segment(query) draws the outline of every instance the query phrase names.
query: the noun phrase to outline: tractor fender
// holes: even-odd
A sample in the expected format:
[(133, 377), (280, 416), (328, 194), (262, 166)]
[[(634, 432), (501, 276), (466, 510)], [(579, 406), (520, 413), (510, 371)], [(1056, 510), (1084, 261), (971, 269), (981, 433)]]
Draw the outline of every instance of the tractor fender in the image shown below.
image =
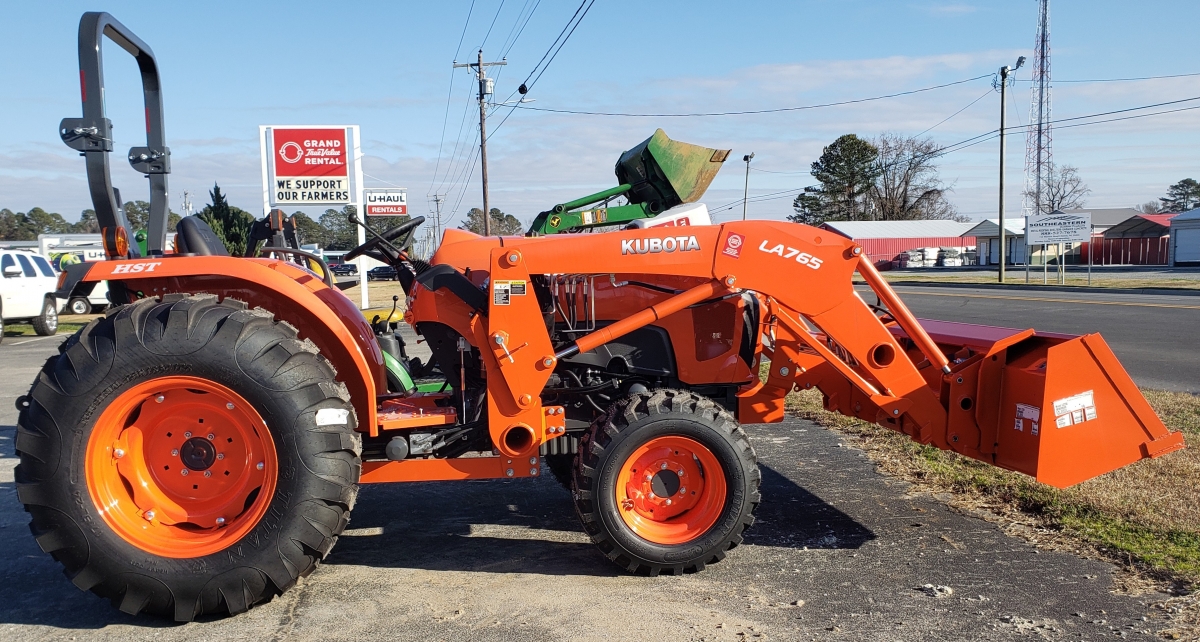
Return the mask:
[(279, 260), (212, 256), (170, 256), (88, 263), (86, 273), (70, 275), (82, 283), (110, 281), (110, 292), (126, 291), (130, 298), (155, 297), (173, 293), (209, 293), (242, 301), (253, 307), (262, 307), (297, 329), (300, 337), (311, 340), (336, 369), (339, 380), (347, 386), (357, 416), (359, 430), (377, 431), (375, 396), (377, 390), (386, 390), (386, 374), (382, 355), (370, 326), (357, 307), (341, 292), (328, 286), (315, 274), (295, 264)]

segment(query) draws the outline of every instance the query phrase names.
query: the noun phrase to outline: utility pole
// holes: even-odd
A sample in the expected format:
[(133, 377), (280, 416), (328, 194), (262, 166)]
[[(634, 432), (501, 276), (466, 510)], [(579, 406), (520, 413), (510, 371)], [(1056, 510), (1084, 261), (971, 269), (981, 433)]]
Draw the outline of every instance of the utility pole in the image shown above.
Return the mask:
[(441, 205), (445, 200), (444, 195), (434, 194), (435, 210), (434, 235), (434, 242), (436, 243), (440, 236), (442, 220), (441, 215)]
[(746, 170), (743, 205), (743, 220), (747, 220), (748, 187), (748, 182), (750, 167), (750, 161), (754, 158), (754, 153), (752, 152), (749, 154), (744, 156), (743, 160), (746, 162)]
[(1006, 90), (1010, 73), (1017, 70), (1024, 64), (1025, 57), (1021, 56), (1014, 67), (1004, 66), (999, 69), (999, 86), (1001, 107), (1000, 114), (1000, 153), (999, 176), (999, 281), (1002, 285), (1005, 281), (1006, 261), (1006, 240), (1004, 196), (1005, 164), (1005, 158), (1006, 146), (1005, 142), (1006, 114)]
[(477, 63), (454, 63), (454, 68), (467, 67), (472, 67), (476, 68), (479, 87), (478, 99), (479, 103), (480, 129), (480, 141), (482, 180), (483, 212), (484, 236), (490, 236), (491, 232), (486, 149), (486, 104), (487, 96), (492, 93), (492, 82), (487, 78), (485, 67), (490, 66), (505, 66), (507, 61), (491, 62), (483, 62), (482, 49), (479, 49)]

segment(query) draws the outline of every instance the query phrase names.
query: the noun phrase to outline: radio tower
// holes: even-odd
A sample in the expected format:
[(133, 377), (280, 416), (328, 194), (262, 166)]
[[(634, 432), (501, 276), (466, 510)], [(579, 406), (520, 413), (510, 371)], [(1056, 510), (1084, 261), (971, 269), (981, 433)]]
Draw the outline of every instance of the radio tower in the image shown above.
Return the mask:
[(1032, 78), (1030, 119), (1027, 131), (1023, 212), (1026, 217), (1032, 216), (1041, 208), (1043, 187), (1046, 184), (1052, 161), (1051, 108), (1051, 85), (1049, 0), (1039, 0), (1039, 19), (1031, 72)]

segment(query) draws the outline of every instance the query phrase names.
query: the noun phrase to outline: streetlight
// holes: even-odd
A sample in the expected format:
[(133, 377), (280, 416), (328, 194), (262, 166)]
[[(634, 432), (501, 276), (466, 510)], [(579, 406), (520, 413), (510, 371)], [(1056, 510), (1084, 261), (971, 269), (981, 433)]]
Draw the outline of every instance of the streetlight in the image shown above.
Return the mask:
[(754, 158), (754, 153), (752, 152), (749, 154), (744, 156), (743, 159), (746, 164), (746, 170), (744, 194), (743, 205), (743, 220), (747, 220), (748, 185), (748, 181), (750, 168), (750, 161)]
[[(1000, 127), (1000, 157), (999, 182), (999, 282), (1004, 284), (1006, 254), (1005, 247), (1006, 233), (1004, 221), (1004, 199), (1005, 121), (1006, 112), (1005, 105), (1006, 88), (1009, 74), (1020, 68), (1025, 63), (1025, 56), (1020, 56), (1017, 61), (1015, 66), (1004, 66), (999, 69), (999, 79), (1001, 102)], [(1028, 267), (1028, 255), (1025, 260)]]

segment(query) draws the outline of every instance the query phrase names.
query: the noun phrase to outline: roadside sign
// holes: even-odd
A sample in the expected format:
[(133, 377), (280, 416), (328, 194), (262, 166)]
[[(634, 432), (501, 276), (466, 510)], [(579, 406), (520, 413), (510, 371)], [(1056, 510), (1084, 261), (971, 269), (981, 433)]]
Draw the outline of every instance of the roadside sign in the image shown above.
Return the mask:
[(407, 194), (405, 188), (369, 188), (364, 190), (364, 203), (366, 216), (403, 216), (408, 215), (407, 206)]
[(269, 126), (264, 128), (270, 143), (263, 146), (268, 153), (267, 166), (270, 206), (305, 205), (344, 205), (356, 202), (351, 188), (350, 165), (353, 160), (347, 127), (293, 127)]
[(1057, 210), (1050, 213), (1041, 213), (1030, 216), (1026, 228), (1026, 245), (1032, 245), (1089, 242), (1091, 235), (1091, 214), (1086, 212), (1069, 214)]

